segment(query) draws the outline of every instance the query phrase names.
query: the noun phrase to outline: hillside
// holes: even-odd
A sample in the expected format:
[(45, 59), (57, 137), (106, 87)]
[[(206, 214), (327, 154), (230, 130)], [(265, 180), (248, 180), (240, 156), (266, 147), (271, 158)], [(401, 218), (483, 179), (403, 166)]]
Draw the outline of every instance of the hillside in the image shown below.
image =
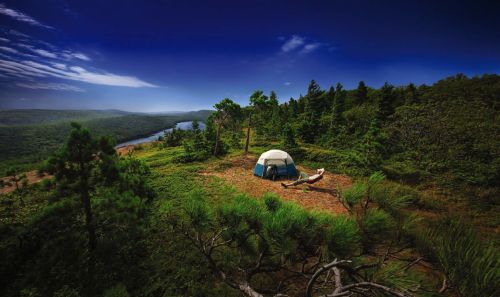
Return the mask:
[(173, 127), (177, 122), (193, 120), (205, 121), (210, 111), (188, 112), (175, 115), (158, 115), (136, 114), (119, 111), (63, 111), (41, 110), (13, 110), (13, 111), (0, 111), (0, 122), (5, 124), (0, 127), (0, 172), (4, 171), (10, 166), (24, 166), (29, 169), (30, 164), (42, 160), (59, 148), (68, 135), (70, 130), (69, 122), (75, 121), (83, 124), (97, 134), (111, 136), (118, 142), (149, 135), (160, 130)]
[(84, 121), (99, 118), (104, 118), (122, 116), (131, 113), (117, 110), (52, 110), (30, 109), (20, 109), (18, 110), (0, 110), (0, 126), (27, 125), (52, 123), (57, 122), (80, 121)]

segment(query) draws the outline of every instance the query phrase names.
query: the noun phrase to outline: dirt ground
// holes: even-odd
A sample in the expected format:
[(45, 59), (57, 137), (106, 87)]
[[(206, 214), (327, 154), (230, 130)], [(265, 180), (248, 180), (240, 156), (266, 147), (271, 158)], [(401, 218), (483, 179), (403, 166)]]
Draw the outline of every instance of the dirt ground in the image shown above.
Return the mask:
[[(32, 184), (37, 183), (43, 180), (44, 179), (49, 178), (52, 176), (46, 175), (41, 177), (39, 176), (38, 175), (36, 171), (30, 171), (25, 173), (27, 175), (28, 183), (28, 184)], [(134, 150), (134, 145), (128, 145), (130, 146), (121, 147), (116, 149), (118, 154), (122, 156), (126, 155), (130, 152)], [(2, 188), (0, 188), (0, 194), (10, 193), (16, 189), (15, 184), (11, 182), (11, 186), (5, 186)], [(9, 183), (9, 177), (0, 177), (0, 180), (4, 180), (5, 183)], [(21, 184), (18, 185), (21, 186)]]
[[(51, 177), (47, 175), (41, 176), (37, 175), (37, 171), (30, 171), (25, 173), (27, 177), (28, 181), (28, 184), (32, 184), (37, 183), (45, 179)], [(4, 180), (5, 184), (10, 182), (11, 185), (0, 188), (0, 194), (8, 193), (13, 191), (16, 189), (15, 184), (15, 183), (9, 181), (9, 178), (10, 177), (2, 177), (4, 178), (0, 178), (0, 179)], [(21, 183), (19, 183), (19, 187), (21, 187)]]
[[(231, 159), (229, 164), (218, 170), (217, 168), (201, 173), (206, 176), (215, 176), (224, 179), (241, 191), (249, 194), (254, 197), (260, 197), (267, 192), (273, 192), (280, 196), (282, 199), (295, 202), (307, 209), (312, 209), (334, 213), (346, 213), (346, 210), (338, 200), (338, 188), (343, 189), (352, 185), (352, 180), (347, 176), (325, 172), (323, 179), (312, 185), (304, 184), (294, 187), (283, 188), (280, 184), (282, 182), (288, 182), (288, 180), (280, 180), (274, 181), (258, 177), (253, 175), (253, 169), (257, 160), (256, 156), (240, 156)], [(311, 175), (315, 173), (315, 169), (298, 166), (299, 170)]]
[(123, 156), (124, 156), (133, 151), (135, 147), (134, 145), (127, 145), (122, 147), (116, 148), (118, 155)]

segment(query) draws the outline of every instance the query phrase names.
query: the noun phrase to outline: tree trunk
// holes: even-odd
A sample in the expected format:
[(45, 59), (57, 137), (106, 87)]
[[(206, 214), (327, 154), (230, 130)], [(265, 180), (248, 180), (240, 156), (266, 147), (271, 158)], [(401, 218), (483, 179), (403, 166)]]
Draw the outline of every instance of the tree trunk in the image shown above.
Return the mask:
[(214, 156), (217, 156), (219, 150), (220, 134), (221, 127), (220, 123), (217, 127), (216, 135), (216, 139), (214, 151)]
[(90, 197), (88, 179), (86, 172), (85, 165), (83, 162), (80, 162), (80, 194), (84, 211), (85, 217), (85, 226), (87, 231), (88, 241), (88, 258), (87, 277), (85, 287), (86, 291), (86, 295), (90, 297), (94, 295), (94, 284), (95, 262), (94, 251), (96, 247), (96, 235), (95, 228), (93, 222), (93, 216)]
[(16, 189), (16, 191), (19, 191), (19, 188), (18, 179), (16, 175), (13, 175), (13, 179), (12, 180), (14, 181)]
[(247, 134), (246, 138), (245, 151), (243, 152), (248, 153), (249, 144), (251, 128), (251, 113), (249, 116), (248, 123)]
[(88, 296), (93, 296), (94, 277), (95, 269), (95, 264), (94, 251), (96, 247), (96, 238), (95, 229), (93, 223), (93, 216), (92, 212), (90, 199), (88, 191), (84, 190), (82, 192), (82, 201), (84, 209), (85, 215), (85, 225), (87, 230), (88, 240), (88, 264), (87, 279), (86, 288)]

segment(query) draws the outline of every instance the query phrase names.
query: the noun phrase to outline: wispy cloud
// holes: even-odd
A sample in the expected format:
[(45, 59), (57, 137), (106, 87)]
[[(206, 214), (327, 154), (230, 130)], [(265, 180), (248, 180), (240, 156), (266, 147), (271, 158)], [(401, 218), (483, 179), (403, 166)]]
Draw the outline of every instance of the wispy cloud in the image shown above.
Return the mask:
[(5, 42), (9, 42), (10, 40), (9, 39), (0, 37), (0, 41)]
[(82, 53), (67, 51), (66, 50), (63, 54), (63, 58), (64, 57), (67, 59), (72, 59), (74, 58), (79, 59), (84, 61), (88, 61), (92, 60), (86, 55)]
[(13, 48), (2, 46), (0, 46), (0, 50), (11, 53), (15, 54), (18, 53), (18, 50), (17, 50)]
[(0, 14), (6, 15), (18, 21), (27, 23), (31, 25), (37, 26), (45, 28), (52, 29), (52, 27), (44, 24), (29, 16), (21, 12), (8, 8), (3, 4), (0, 3)]
[(42, 49), (37, 49), (35, 48), (31, 50), (33, 51), (33, 52), (43, 57), (52, 58), (57, 58), (57, 55), (55, 53), (47, 51)]
[(20, 87), (36, 89), (58, 90), (81, 91), (81, 88), (73, 87), (53, 80), (61, 80), (81, 82), (98, 85), (128, 87), (136, 88), (143, 87), (158, 87), (153, 84), (140, 79), (134, 76), (117, 74), (110, 71), (96, 68), (91, 65), (92, 60), (90, 56), (80, 51), (76, 51), (68, 49), (62, 49), (52, 44), (34, 38), (17, 31), (9, 30), (3, 30), (4, 34), (7, 34), (11, 40), (7, 46), (0, 46), (0, 74), (11, 78), (12, 84)]
[(0, 71), (12, 74), (17, 74), (18, 76), (33, 77), (56, 78), (83, 82), (100, 85), (117, 86), (132, 87), (136, 88), (141, 87), (156, 87), (156, 85), (149, 83), (132, 76), (119, 75), (105, 72), (90, 71), (84, 68), (77, 66), (72, 66), (67, 70), (60, 69), (63, 64), (57, 65), (60, 67), (55, 67), (33, 61), (9, 61), (0, 59)]
[(294, 35), (284, 43), (281, 48), (283, 52), (288, 52), (293, 50), (301, 46), (305, 43), (305, 39), (303, 37), (296, 35)]
[(302, 48), (301, 53), (307, 54), (312, 52), (319, 48), (322, 44), (318, 42), (314, 42), (316, 43), (311, 43), (307, 44)]
[(84, 92), (86, 91), (78, 87), (66, 84), (60, 83), (17, 83), (15, 84), (19, 87), (33, 89), (41, 89), (50, 90), (65, 91)]
[(302, 54), (308, 54), (313, 52), (321, 48), (327, 48), (329, 52), (335, 50), (335, 47), (331, 46), (329, 43), (323, 42), (318, 41), (311, 38), (306, 37), (297, 35), (293, 35), (287, 39), (283, 36), (279, 36), (277, 39), (284, 42), (281, 47), (281, 52), (285, 53), (292, 52), (298, 52)]
[(291, 84), (291, 82), (284, 82), (285, 87), (286, 86), (290, 86)]

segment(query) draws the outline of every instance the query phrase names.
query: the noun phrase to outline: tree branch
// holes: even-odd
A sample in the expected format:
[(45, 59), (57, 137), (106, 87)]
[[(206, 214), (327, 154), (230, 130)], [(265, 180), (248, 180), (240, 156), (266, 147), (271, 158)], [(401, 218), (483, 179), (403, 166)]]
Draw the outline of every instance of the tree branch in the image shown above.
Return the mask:
[(330, 297), (335, 297), (344, 296), (350, 291), (357, 288), (364, 287), (369, 287), (381, 290), (398, 297), (410, 297), (411, 295), (404, 293), (377, 283), (369, 282), (358, 282), (360, 283), (356, 283), (344, 286), (339, 293), (335, 294), (336, 293), (327, 296)]

